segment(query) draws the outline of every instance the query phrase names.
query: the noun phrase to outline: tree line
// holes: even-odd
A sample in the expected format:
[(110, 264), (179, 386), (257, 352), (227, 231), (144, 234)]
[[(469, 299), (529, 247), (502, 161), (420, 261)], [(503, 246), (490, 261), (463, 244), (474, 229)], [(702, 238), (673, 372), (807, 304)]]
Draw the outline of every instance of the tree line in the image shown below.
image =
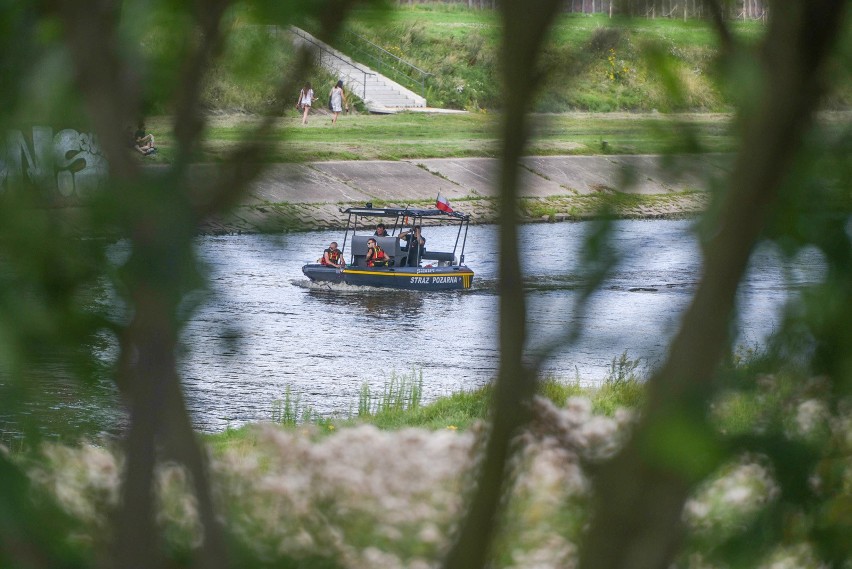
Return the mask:
[[(704, 2), (700, 0), (565, 0), (561, 11), (568, 13), (580, 13), (584, 14), (605, 13), (611, 17), (617, 13), (634, 17), (663, 18), (703, 18), (709, 15)], [(727, 19), (766, 19), (768, 4), (766, 0), (737, 0), (727, 3), (724, 11)], [(445, 3), (458, 4), (466, 4), (469, 9), (497, 9), (497, 0), (445, 0)], [(408, 5), (429, 3), (434, 0), (398, 0), (398, 5)]]

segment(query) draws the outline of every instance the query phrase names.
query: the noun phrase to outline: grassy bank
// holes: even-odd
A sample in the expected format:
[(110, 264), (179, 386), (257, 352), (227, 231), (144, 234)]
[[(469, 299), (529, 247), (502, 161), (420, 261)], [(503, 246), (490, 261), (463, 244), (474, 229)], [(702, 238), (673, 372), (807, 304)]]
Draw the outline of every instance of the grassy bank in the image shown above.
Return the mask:
[[(212, 485), (235, 567), (299, 567), (307, 569), (438, 566), (455, 535), (472, 473), (482, 459), (482, 427), (490, 394), (488, 389), (447, 397), (422, 407), (417, 404), (419, 377), (415, 373), (361, 402), (366, 415), (355, 420), (286, 423), (298, 414), (295, 398), (280, 408), (283, 425), (234, 430), (209, 438)], [(833, 412), (826, 402), (828, 381), (795, 374), (766, 374), (742, 365), (723, 372), (728, 388), (709, 404), (709, 424), (696, 431), (699, 422), (685, 421), (678, 435), (682, 448), (675, 464), (718, 461), (689, 496), (684, 508), (685, 553), (677, 566), (694, 567), (693, 559), (710, 559), (734, 540), (742, 540), (752, 558), (736, 567), (822, 567), (812, 547), (792, 547), (771, 540), (753, 549), (751, 526), (762, 532), (773, 530), (772, 521), (794, 512), (796, 527), (825, 523), (825, 513), (815, 508), (794, 510), (785, 493), (818, 480), (849, 480), (849, 419), (844, 406)], [(630, 434), (643, 398), (643, 385), (634, 375), (635, 366), (626, 356), (615, 359), (603, 387), (593, 390), (554, 381), (545, 382), (535, 403), (536, 420), (517, 440), (500, 534), (496, 537), (491, 564), (495, 569), (575, 566), (594, 498), (590, 480), (596, 464), (613, 456)], [(76, 556), (91, 566), (109, 550), (112, 517), (118, 506), (125, 458), (117, 445), (47, 445), (35, 457), (20, 457), (37, 495), (57, 505), (51, 531), (67, 538)], [(157, 466), (157, 519), (171, 565), (180, 567), (202, 535), (189, 475), (178, 465), (170, 461)], [(789, 477), (797, 460), (831, 442), (833, 436), (838, 446), (816, 475), (797, 483)], [(739, 437), (770, 440), (776, 449), (771, 458), (750, 453), (719, 458), (720, 445)], [(849, 486), (834, 485), (839, 490), (824, 502), (832, 516), (850, 502)], [(847, 526), (843, 516), (829, 528)]]
[[(294, 429), (316, 428), (318, 433), (329, 434), (341, 429), (362, 425), (372, 425), (382, 430), (394, 431), (407, 428), (420, 428), (432, 431), (445, 429), (462, 431), (487, 418), (493, 391), (491, 386), (449, 394), (423, 406), (420, 401), (423, 374), (414, 373), (394, 376), (377, 392), (366, 385), (362, 388), (357, 407), (349, 416), (337, 418), (319, 417), (301, 403), (300, 396), (287, 390), (281, 399), (273, 402), (270, 416), (271, 422)], [(539, 388), (539, 395), (549, 400), (558, 407), (564, 407), (570, 397), (583, 397), (589, 399), (593, 413), (612, 417), (619, 408), (638, 409), (644, 397), (643, 381), (633, 373), (638, 363), (623, 357), (614, 360), (610, 371), (600, 386), (592, 387), (582, 385), (578, 382), (565, 382), (550, 378), (543, 381)], [(218, 451), (254, 445), (258, 432), (250, 425), (237, 429), (229, 429), (221, 433), (206, 436), (208, 443)]]
[[(616, 111), (684, 110), (723, 111), (728, 108), (724, 96), (714, 83), (714, 59), (718, 47), (716, 37), (708, 21), (694, 20), (686, 22), (666, 19), (628, 21), (609, 18), (602, 14), (586, 15), (566, 14), (557, 19), (542, 56), (542, 67), (547, 70), (547, 79), (535, 104), (538, 111), (560, 112), (574, 110), (603, 112)], [(433, 3), (399, 8), (389, 17), (374, 11), (360, 11), (350, 26), (352, 30), (404, 59), (433, 74), (426, 96), (432, 106), (473, 109), (500, 109), (502, 105), (499, 59), (500, 23), (494, 12)], [(734, 25), (735, 33), (744, 38), (758, 37), (763, 31), (762, 23), (739, 22)], [(678, 78), (679, 90), (674, 92), (665, 86), (665, 73)]]
[[(295, 110), (287, 111), (275, 124), (272, 130), (261, 138), (265, 152), (261, 159), (269, 163), (335, 160), (393, 160), (427, 158), (494, 157), (499, 153), (499, 114), (483, 113), (441, 114), (407, 113), (392, 115), (355, 114), (342, 116), (334, 127), (324, 111), (315, 111), (308, 125), (303, 127)], [(595, 113), (565, 113), (561, 114), (538, 114), (531, 117), (532, 132), (527, 151), (528, 155), (659, 154), (666, 153), (730, 152), (736, 149), (731, 116), (725, 114)], [(219, 162), (245, 138), (257, 139), (253, 131), (259, 119), (251, 114), (211, 115), (203, 146), (197, 158), (198, 162)], [(161, 150), (159, 161), (170, 161), (173, 157), (174, 137), (169, 116), (149, 118), (149, 129), (154, 132)], [(820, 136), (837, 137), (852, 121), (852, 112), (825, 113), (820, 126), (825, 132)]]
[[(717, 64), (718, 38), (709, 20), (647, 19), (611, 19), (602, 14), (589, 15), (565, 14), (557, 18), (540, 60), (544, 81), (531, 103), (535, 112), (561, 113), (566, 112), (729, 112), (731, 93)], [(410, 82), (406, 86), (424, 95), (430, 107), (496, 112), (503, 108), (503, 86), (500, 76), (499, 48), (501, 29), (496, 12), (434, 2), (393, 8), (389, 10), (358, 9), (347, 23), (347, 29), (430, 74), (424, 86)], [(289, 37), (279, 29), (270, 29), (266, 21), (247, 12), (236, 11), (222, 55), (208, 75), (203, 90), (204, 104), (213, 111), (280, 114), (292, 108), (297, 94), (277, 91), (284, 70), (292, 68), (294, 52)], [(158, 84), (155, 79), (148, 106), (149, 114), (169, 113), (174, 85)], [(760, 21), (733, 21), (728, 23), (734, 35), (746, 45), (757, 41), (766, 29)], [(848, 109), (852, 103), (852, 84), (844, 78), (824, 100), (825, 109)], [(322, 104), (336, 78), (334, 73), (317, 68), (296, 81), (311, 80)], [(335, 46), (367, 66), (375, 64), (339, 36)], [(166, 31), (146, 42), (156, 49), (169, 50), (171, 44)], [(309, 22), (299, 24), (316, 33)]]
[[(333, 128), (326, 114), (315, 112), (307, 126), (303, 126), (295, 111), (288, 111), (278, 120), (270, 133), (261, 138), (265, 146), (264, 162), (294, 162), (333, 160), (392, 160), (426, 158), (493, 157), (499, 153), (499, 115), (482, 113), (440, 114), (407, 113), (380, 116), (363, 114), (342, 116)], [(734, 150), (734, 139), (730, 130), (730, 116), (722, 114), (662, 115), (657, 113), (637, 114), (605, 114), (567, 113), (533, 115), (532, 121), (533, 132), (527, 152), (532, 155), (656, 154), (668, 152), (728, 152)], [(221, 160), (245, 138), (256, 138), (253, 130), (259, 119), (250, 115), (212, 115), (198, 162), (215, 162)], [(161, 161), (173, 159), (174, 136), (171, 131), (170, 116), (151, 117), (148, 122), (161, 147)]]
[[(545, 80), (533, 105), (536, 112), (592, 111), (724, 112), (730, 110), (730, 89), (717, 66), (718, 36), (709, 19), (635, 18), (610, 18), (603, 14), (564, 14), (557, 18), (542, 53), (541, 66)], [(388, 13), (365, 9), (356, 11), (348, 28), (431, 74), (426, 95), (431, 106), (473, 110), (502, 108), (499, 48), (501, 28), (497, 13), (489, 10), (469, 10), (463, 5), (432, 2), (398, 7)], [(734, 37), (745, 45), (752, 45), (765, 33), (766, 27), (761, 21), (728, 21), (728, 26)], [(824, 100), (825, 108), (846, 109), (852, 105), (852, 84), (846, 74)], [(846, 33), (844, 53), (848, 53), (852, 36)]]

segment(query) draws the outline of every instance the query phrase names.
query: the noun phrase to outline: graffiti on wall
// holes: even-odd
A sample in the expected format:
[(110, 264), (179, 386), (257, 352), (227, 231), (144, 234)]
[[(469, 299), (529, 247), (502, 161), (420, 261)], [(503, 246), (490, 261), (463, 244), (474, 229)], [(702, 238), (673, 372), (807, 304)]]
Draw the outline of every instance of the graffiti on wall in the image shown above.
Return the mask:
[(54, 192), (64, 197), (82, 197), (104, 186), (108, 176), (108, 164), (95, 134), (81, 133), (71, 129), (64, 129), (54, 134), (51, 127), (33, 127), (30, 140), (19, 130), (8, 130), (0, 141), (0, 193), (14, 187), (33, 186), (50, 193)]

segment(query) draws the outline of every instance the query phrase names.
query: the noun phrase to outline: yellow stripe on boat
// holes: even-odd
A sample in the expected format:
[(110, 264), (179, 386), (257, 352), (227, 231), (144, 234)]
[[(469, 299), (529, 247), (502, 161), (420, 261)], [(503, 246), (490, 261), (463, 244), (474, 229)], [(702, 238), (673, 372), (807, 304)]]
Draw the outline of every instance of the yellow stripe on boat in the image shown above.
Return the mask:
[(342, 272), (346, 274), (358, 274), (380, 276), (414, 277), (464, 277), (472, 274), (471, 273), (463, 272), (441, 273), (422, 273), (398, 272), (359, 271), (355, 270), (343, 269)]

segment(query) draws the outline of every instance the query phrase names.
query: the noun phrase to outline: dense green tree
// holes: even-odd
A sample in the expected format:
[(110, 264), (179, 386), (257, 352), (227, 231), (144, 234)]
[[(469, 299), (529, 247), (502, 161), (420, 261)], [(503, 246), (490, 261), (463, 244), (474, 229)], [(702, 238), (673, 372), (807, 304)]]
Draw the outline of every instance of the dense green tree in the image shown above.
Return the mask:
[[(125, 410), (123, 495), (107, 540), (111, 545), (107, 559), (89, 560), (66, 539), (70, 525), (43, 496), (34, 499), (19, 462), (0, 452), (0, 565), (12, 567), (114, 566), (123, 568), (172, 566), (229, 567), (253, 562), (229, 544), (212, 499), (205, 456), (190, 425), (176, 366), (179, 332), (206, 279), (191, 247), (199, 222), (238, 203), (257, 170), (269, 117), (222, 163), (213, 182), (202, 190), (192, 183), (191, 170), (205, 126), (202, 91), (206, 75), (223, 56), (234, 18), (282, 26), (309, 20), (331, 38), (354, 4), (346, 0), (259, 2), (100, 1), (93, 3), (0, 1), (0, 129), (3, 133), (0, 172), (0, 416), (35, 445), (47, 419), (29, 410), (56, 391), (56, 369), (68, 370), (60, 380), (81, 389), (105, 390), (106, 404)], [(848, 410), (852, 371), (848, 321), (852, 313), (852, 249), (849, 216), (849, 133), (830, 141), (820, 134), (814, 117), (829, 81), (849, 72), (848, 0), (780, 0), (771, 3), (766, 33), (758, 45), (740, 45), (728, 32), (722, 3), (704, 1), (724, 45), (718, 59), (718, 80), (736, 102), (741, 143), (729, 178), (714, 189), (712, 206), (700, 225), (705, 274), (664, 363), (650, 380), (648, 402), (633, 438), (612, 461), (591, 466), (595, 490), (591, 523), (582, 546), (582, 567), (667, 567), (694, 544), (684, 530), (681, 511), (688, 496), (716, 467), (748, 451), (770, 462), (784, 494), (772, 511), (705, 555), (731, 566), (749, 566), (757, 554), (786, 541), (812, 542), (824, 563), (842, 567), (852, 559), (845, 533), (851, 525), (844, 442), (827, 437), (801, 445), (784, 439), (780, 408), (770, 429), (727, 437), (708, 422), (708, 407), (723, 387), (754, 388), (752, 381), (721, 365), (732, 351), (729, 327), (735, 312), (735, 295), (752, 251), (761, 240), (774, 240), (791, 255), (805, 247), (817, 248), (827, 261), (827, 277), (790, 315), (762, 365), (771, 370), (796, 361), (803, 376), (822, 374), (830, 387), (825, 399), (834, 412)], [(485, 456), (446, 567), (487, 567), (502, 515), (501, 501), (510, 483), (506, 470), (514, 439), (530, 422), (539, 366), (558, 345), (528, 346), (522, 272), (518, 260), (517, 210), (519, 160), (530, 132), (526, 114), (544, 75), (538, 56), (562, 3), (557, 0), (500, 1), (505, 110), (501, 117), (503, 146), (500, 178), (500, 365)], [(166, 461), (182, 463), (190, 475), (205, 537), (196, 551), (169, 552), (157, 528), (153, 487), (156, 464)], [(127, 148), (127, 131), (166, 92), (176, 142), (175, 161), (160, 174), (144, 171)], [(589, 295), (608, 270), (607, 222), (600, 223), (587, 242)], [(280, 93), (290, 93), (310, 62), (302, 53), (280, 80)], [(106, 366), (115, 389), (98, 384)], [(127, 247), (117, 261), (113, 244), (120, 237)], [(582, 331), (572, 326), (562, 339), (568, 344)], [(821, 475), (820, 489), (808, 481)]]

